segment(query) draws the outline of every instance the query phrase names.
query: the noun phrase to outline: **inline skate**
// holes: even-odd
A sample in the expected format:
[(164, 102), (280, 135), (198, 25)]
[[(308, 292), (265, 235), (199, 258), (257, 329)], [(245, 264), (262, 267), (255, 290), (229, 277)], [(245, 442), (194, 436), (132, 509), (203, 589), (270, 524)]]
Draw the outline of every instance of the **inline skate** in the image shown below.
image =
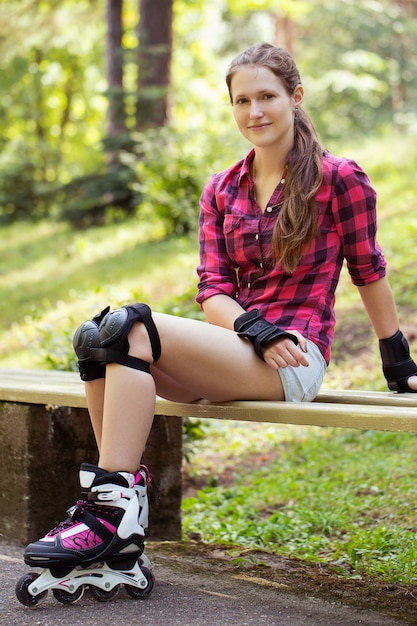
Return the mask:
[(52, 589), (54, 597), (63, 604), (71, 604), (79, 600), (87, 587), (96, 600), (104, 602), (116, 597), (122, 583), (130, 596), (136, 599), (144, 599), (152, 592), (154, 581), (149, 560), (144, 554), (144, 538), (148, 523), (148, 509), (147, 486), (150, 480), (150, 473), (143, 464), (136, 475), (125, 472), (109, 473), (93, 465), (83, 463), (80, 469), (81, 499), (67, 512), (69, 517), (41, 539), (28, 545), (24, 554), (24, 561), (29, 566), (43, 568), (40, 573), (30, 572), (20, 578), (16, 586), (16, 598), (25, 606), (34, 607), (46, 597), (48, 590)]

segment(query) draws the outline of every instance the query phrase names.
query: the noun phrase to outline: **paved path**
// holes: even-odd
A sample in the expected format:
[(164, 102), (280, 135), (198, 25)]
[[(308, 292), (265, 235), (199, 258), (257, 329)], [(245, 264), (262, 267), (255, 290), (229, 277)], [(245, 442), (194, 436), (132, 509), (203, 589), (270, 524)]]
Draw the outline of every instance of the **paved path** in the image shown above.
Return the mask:
[(43, 603), (32, 609), (25, 608), (16, 600), (14, 592), (15, 583), (21, 575), (31, 570), (21, 561), (22, 547), (0, 541), (0, 626), (55, 626), (66, 625), (113, 626), (117, 625), (142, 626), (357, 626), (397, 626), (404, 624), (417, 623), (410, 618), (400, 619), (372, 610), (349, 606), (341, 601), (330, 601), (307, 594), (291, 593), (289, 586), (244, 570), (222, 567), (221, 563), (202, 558), (201, 554), (178, 556), (168, 546), (150, 543), (146, 551), (153, 563), (156, 581), (153, 593), (147, 600), (141, 601), (130, 598), (123, 589), (113, 602), (103, 603), (95, 601), (87, 592), (79, 602), (73, 605), (63, 605), (56, 601), (50, 592)]

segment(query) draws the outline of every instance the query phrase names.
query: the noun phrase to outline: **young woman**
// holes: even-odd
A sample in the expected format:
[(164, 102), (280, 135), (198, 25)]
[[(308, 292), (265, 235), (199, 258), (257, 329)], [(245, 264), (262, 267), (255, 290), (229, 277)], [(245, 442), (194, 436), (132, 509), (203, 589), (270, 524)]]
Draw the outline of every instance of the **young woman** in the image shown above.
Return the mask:
[(73, 339), (82, 379), (86, 381), (87, 402), (99, 451), (99, 467), (83, 463), (80, 471), (82, 498), (65, 522), (25, 550), (27, 564), (48, 567), (114, 561), (120, 553), (138, 555), (143, 549), (143, 537), (147, 522), (146, 489), (148, 475), (140, 462), (154, 415), (155, 394), (176, 401), (192, 401), (203, 398), (213, 401), (243, 400), (310, 401), (317, 395), (329, 362), (334, 329), (334, 300), (342, 264), (345, 259), (352, 281), (357, 287), (379, 341), (384, 373), (392, 391), (417, 391), (417, 366), (410, 357), (407, 343), (400, 330), (395, 304), (386, 275), (386, 262), (376, 239), (376, 197), (366, 175), (355, 162), (333, 156), (322, 149), (303, 105), (304, 91), (296, 65), (287, 51), (262, 43), (246, 50), (232, 61), (226, 79), (236, 125), (254, 147), (245, 158), (226, 171), (212, 176), (201, 196), (199, 281), (197, 298), (209, 323), (152, 312), (146, 305), (138, 304), (103, 312), (80, 326)]

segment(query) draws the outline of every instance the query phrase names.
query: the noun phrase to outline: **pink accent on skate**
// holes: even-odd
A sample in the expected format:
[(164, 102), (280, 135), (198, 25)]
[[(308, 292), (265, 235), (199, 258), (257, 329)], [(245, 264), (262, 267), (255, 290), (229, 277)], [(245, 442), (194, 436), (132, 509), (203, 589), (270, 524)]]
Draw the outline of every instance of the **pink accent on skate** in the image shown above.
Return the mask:
[(63, 547), (67, 549), (78, 550), (85, 550), (96, 546), (102, 544), (102, 539), (95, 534), (92, 530), (84, 526), (85, 530), (80, 532), (75, 535), (67, 537), (61, 537), (61, 542)]
[[(97, 546), (103, 543), (103, 540), (87, 526), (83, 523), (79, 523), (61, 533), (61, 543), (64, 548), (74, 550), (86, 550)], [(116, 528), (104, 520), (98, 519), (108, 530), (114, 534), (116, 533)]]
[(67, 578), (60, 581), (58, 583), (60, 586), (66, 588), (64, 589), (69, 589), (71, 584), (72, 580), (71, 578)]

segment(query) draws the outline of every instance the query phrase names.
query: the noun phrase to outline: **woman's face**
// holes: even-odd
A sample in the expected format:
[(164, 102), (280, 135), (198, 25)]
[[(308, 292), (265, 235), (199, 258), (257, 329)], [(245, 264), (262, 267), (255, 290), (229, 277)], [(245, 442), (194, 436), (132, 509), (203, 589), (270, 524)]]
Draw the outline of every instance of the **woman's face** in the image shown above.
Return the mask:
[(287, 92), (281, 80), (269, 68), (261, 66), (243, 66), (234, 73), (231, 82), (231, 94), (234, 117), (241, 133), (246, 138), (256, 147), (276, 147), (283, 148), (289, 151), (293, 143), (294, 117), (295, 107), (302, 102), (303, 94), (302, 85), (298, 85), (291, 97)]

